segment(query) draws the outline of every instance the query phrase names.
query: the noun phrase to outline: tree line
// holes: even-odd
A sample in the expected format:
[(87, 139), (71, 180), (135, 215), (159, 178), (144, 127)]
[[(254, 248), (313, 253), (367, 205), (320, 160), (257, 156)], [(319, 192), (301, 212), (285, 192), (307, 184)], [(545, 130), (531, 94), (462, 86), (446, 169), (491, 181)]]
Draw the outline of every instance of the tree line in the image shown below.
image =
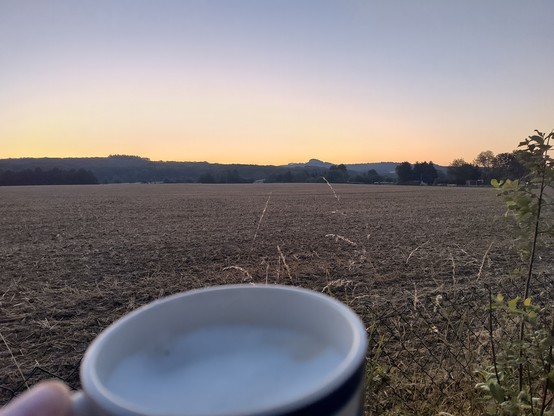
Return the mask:
[(524, 165), (521, 161), (521, 157), (520, 152), (516, 151), (509, 153), (502, 153), (495, 155), (492, 151), (488, 150), (479, 153), (472, 163), (468, 163), (462, 158), (455, 159), (447, 168), (446, 173), (435, 169), (433, 162), (417, 162), (413, 165), (408, 162), (403, 162), (396, 166), (397, 183), (402, 184), (455, 184), (459, 185), (474, 184), (479, 184), (488, 185), (493, 178), (501, 180), (522, 178), (526, 173)]
[(5, 170), (0, 170), (0, 186), (44, 185), (66, 185), (89, 184), (98, 184), (98, 180), (93, 173), (84, 169), (74, 169), (66, 170), (55, 168), (48, 170), (44, 170), (39, 167), (34, 169), (27, 169), (19, 171)]
[[(373, 169), (365, 173), (361, 173), (349, 171), (343, 163), (339, 165), (332, 165), (329, 169), (323, 168), (294, 168), (271, 173), (260, 181), (268, 183), (324, 183), (326, 179), (329, 183), (350, 183), (354, 182), (361, 183), (373, 183), (383, 181), (383, 177)], [(254, 180), (241, 176), (237, 169), (220, 172), (207, 171), (199, 176), (197, 182), (202, 183), (252, 183)]]
[(474, 161), (469, 163), (462, 159), (456, 159), (447, 167), (436, 166), (432, 161), (411, 163), (403, 162), (378, 171), (371, 169), (364, 172), (351, 169), (344, 164), (333, 165), (329, 167), (315, 166), (283, 166), (231, 165), (215, 164), (204, 162), (154, 162), (148, 159), (135, 156), (115, 155), (106, 158), (8, 159), (0, 160), (0, 185), (82, 184), (105, 183), (153, 182), (176, 183), (250, 183), (254, 182), (307, 183), (314, 183), (327, 181), (331, 183), (362, 183), (366, 184), (381, 183), (419, 184), (465, 184), (470, 183), (489, 184), (491, 179), (516, 179), (525, 174), (518, 152), (495, 154), (489, 150), (478, 154)]
[(308, 169), (297, 168), (269, 176), (265, 182), (286, 183), (323, 183), (327, 181), (331, 183), (362, 183), (371, 184), (381, 182), (394, 182), (393, 176), (384, 176), (379, 174), (375, 169), (371, 169), (366, 172), (361, 172), (348, 170), (344, 164), (338, 165), (333, 165), (328, 168)]
[[(462, 185), (471, 184), (490, 184), (490, 179), (516, 179), (525, 175), (525, 170), (517, 152), (495, 154), (489, 150), (478, 154), (471, 164), (460, 158), (456, 159), (446, 168), (437, 169), (432, 161), (412, 164), (406, 161), (397, 165), (395, 169), (396, 178), (393, 174), (381, 175), (375, 169), (371, 169), (366, 172), (361, 172), (348, 170), (345, 164), (332, 165), (328, 168), (311, 169), (297, 168), (272, 172), (263, 179), (264, 182), (273, 183), (314, 183), (327, 181), (331, 183), (360, 183), (371, 184), (378, 183), (421, 184), (431, 185), (452, 184)], [(200, 175), (196, 181), (200, 183), (250, 183), (254, 181), (250, 178), (243, 177), (236, 168), (223, 171), (210, 170)]]

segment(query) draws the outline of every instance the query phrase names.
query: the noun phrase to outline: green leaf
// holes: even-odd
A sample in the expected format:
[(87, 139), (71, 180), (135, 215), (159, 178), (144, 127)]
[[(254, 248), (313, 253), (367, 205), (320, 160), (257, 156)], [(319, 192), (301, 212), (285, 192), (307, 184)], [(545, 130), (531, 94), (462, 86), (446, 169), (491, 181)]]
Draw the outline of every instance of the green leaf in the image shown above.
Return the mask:
[(496, 415), (497, 413), (497, 407), (495, 403), (491, 402), (486, 407), (485, 411), (487, 415)]
[(505, 398), (505, 393), (503, 389), (500, 385), (499, 385), (495, 383), (489, 385), (490, 392), (492, 396), (496, 401), (500, 403), (504, 402)]
[(526, 308), (527, 307), (531, 306), (531, 297), (528, 297), (528, 298), (524, 300), (523, 304)]
[(497, 179), (491, 179), (491, 185), (495, 188), (499, 188), (499, 183)]
[(498, 302), (502, 302), (504, 301), (504, 297), (503, 295), (499, 293), (496, 298), (496, 299)]
[(509, 301), (508, 302), (507, 304), (510, 311), (515, 312), (517, 311), (517, 303), (519, 302), (520, 298), (519, 296)]

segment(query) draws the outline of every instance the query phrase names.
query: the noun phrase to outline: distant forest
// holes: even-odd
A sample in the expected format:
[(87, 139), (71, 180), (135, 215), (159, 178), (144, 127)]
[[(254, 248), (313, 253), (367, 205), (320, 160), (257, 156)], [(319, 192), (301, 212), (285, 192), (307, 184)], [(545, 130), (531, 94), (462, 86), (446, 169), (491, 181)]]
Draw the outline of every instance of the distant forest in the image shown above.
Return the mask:
[[(395, 175), (390, 163), (374, 164), (388, 170), (379, 173), (374, 169), (363, 171), (348, 170), (345, 165), (325, 167), (320, 165), (298, 164), (287, 166), (268, 166), (237, 164), (214, 164), (206, 162), (174, 162), (152, 161), (147, 158), (124, 155), (113, 155), (103, 158), (34, 158), (0, 159), (0, 185), (62, 184), (85, 183), (238, 183), (269, 182), (296, 182), (301, 183), (324, 182), (324, 177), (330, 182), (350, 182), (371, 183), (382, 181), (394, 182)], [(81, 176), (81, 182), (76, 182), (71, 179), (77, 171)], [(60, 182), (60, 176), (66, 176), (68, 180)]]
[(48, 170), (44, 170), (39, 167), (34, 169), (25, 169), (20, 171), (4, 170), (0, 170), (0, 186), (42, 185), (60, 185), (83, 184), (98, 184), (98, 180), (92, 172), (84, 169), (74, 169), (66, 170), (55, 168)]
[(441, 185), (450, 184), (464, 185), (489, 184), (491, 178), (503, 179), (520, 177), (525, 173), (516, 152), (495, 155), (489, 151), (480, 153), (473, 162), (469, 163), (461, 159), (455, 159), (449, 167), (435, 166), (432, 162), (417, 162), (413, 165), (408, 162), (397, 163), (389, 162), (348, 165), (344, 164), (335, 165), (314, 159), (304, 164), (291, 164), (284, 166), (233, 164), (214, 164), (206, 162), (174, 162), (152, 161), (147, 158), (125, 155), (112, 155), (108, 157), (88, 158), (34, 158), (0, 159), (0, 186), (13, 185), (141, 183), (252, 183), (256, 182), (307, 183), (321, 182), (340, 183), (385, 183)]

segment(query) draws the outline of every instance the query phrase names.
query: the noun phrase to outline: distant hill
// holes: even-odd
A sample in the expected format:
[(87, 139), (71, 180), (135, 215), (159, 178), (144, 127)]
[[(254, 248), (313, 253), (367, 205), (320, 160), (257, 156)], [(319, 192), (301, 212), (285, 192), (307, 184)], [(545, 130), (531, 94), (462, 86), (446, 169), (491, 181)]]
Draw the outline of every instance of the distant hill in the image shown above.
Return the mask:
[[(83, 169), (92, 173), (99, 183), (174, 182), (233, 183), (243, 183), (260, 181), (271, 182), (314, 182), (321, 181), (323, 176), (332, 181), (333, 176), (330, 167), (336, 164), (315, 159), (311, 159), (305, 163), (292, 163), (280, 166), (266, 165), (231, 164), (217, 164), (205, 162), (196, 162), (152, 161), (147, 158), (125, 155), (112, 155), (107, 157), (73, 158), (32, 158), (0, 159), (0, 173), (8, 171), (15, 172), (39, 169), (44, 171), (58, 169), (67, 171)], [(385, 179), (393, 180), (395, 176), (395, 168), (398, 163), (392, 162), (345, 164), (349, 175), (334, 178), (338, 181), (366, 181), (367, 172), (373, 169)], [(445, 167), (435, 166), (439, 170), (445, 170)]]
[(311, 158), (308, 162), (304, 163), (290, 163), (285, 166), (290, 167), (304, 167), (308, 166), (315, 167), (325, 168), (327, 169), (333, 165), (333, 163), (328, 162), (324, 162), (320, 160)]
[[(349, 171), (364, 173), (372, 169), (374, 169), (379, 175), (395, 175), (395, 168), (401, 162), (379, 162), (375, 163), (344, 164)], [(285, 166), (298, 168), (301, 167), (318, 167), (327, 169), (336, 164), (337, 163), (324, 162), (317, 159), (311, 159), (305, 163), (290, 163)], [(446, 171), (446, 167), (438, 165), (434, 165), (437, 170)]]
[(12, 171), (16, 172), (36, 169), (49, 170), (53, 169), (72, 170), (84, 169), (93, 173), (100, 183), (175, 182), (236, 183), (262, 181), (291, 182), (315, 181), (325, 173), (325, 169), (314, 167), (293, 168), (289, 167), (236, 164), (216, 164), (205, 162), (175, 162), (153, 161), (143, 157), (123, 155), (112, 155), (108, 157), (78, 158), (32, 158), (0, 159), (0, 171)]

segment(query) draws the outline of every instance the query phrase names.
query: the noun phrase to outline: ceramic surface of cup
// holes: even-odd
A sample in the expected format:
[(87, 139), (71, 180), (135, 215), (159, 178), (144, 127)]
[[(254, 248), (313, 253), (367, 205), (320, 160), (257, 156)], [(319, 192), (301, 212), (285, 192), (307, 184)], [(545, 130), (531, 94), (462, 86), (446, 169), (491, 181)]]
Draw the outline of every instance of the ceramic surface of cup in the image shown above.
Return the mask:
[(90, 408), (108, 415), (232, 416), (237, 415), (360, 415), (361, 391), (366, 345), (365, 329), (357, 316), (343, 304), (322, 294), (292, 287), (274, 286), (231, 285), (192, 291), (162, 299), (135, 311), (110, 326), (90, 346), (82, 363), (81, 376), (84, 393), (80, 400)]

